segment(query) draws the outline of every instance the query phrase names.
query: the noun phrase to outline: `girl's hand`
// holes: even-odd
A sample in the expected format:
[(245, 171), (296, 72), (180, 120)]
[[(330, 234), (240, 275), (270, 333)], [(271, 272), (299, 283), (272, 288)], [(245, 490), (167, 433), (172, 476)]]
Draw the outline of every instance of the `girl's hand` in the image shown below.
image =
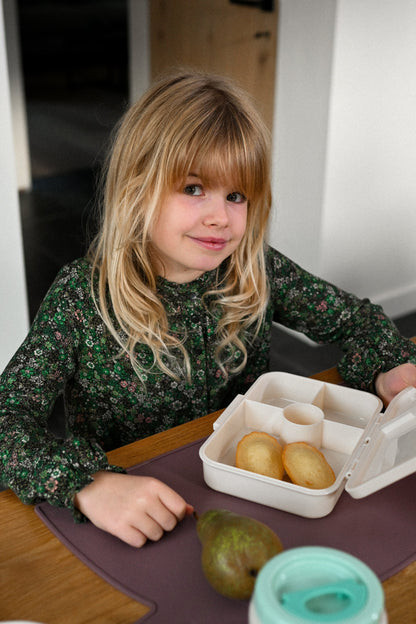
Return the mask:
[(183, 498), (165, 484), (158, 480), (151, 477), (129, 475), (103, 471), (94, 474), (94, 480), (75, 495), (75, 506), (97, 527), (114, 535), (131, 545), (137, 547), (143, 546), (147, 540), (157, 541), (161, 538), (164, 532), (173, 530), (177, 523), (193, 511), (192, 506), (188, 505)]
[(409, 386), (416, 386), (416, 366), (410, 363), (405, 363), (394, 368), (384, 373), (380, 373), (376, 379), (375, 384), (376, 393), (382, 400), (386, 407), (392, 399), (404, 389)]

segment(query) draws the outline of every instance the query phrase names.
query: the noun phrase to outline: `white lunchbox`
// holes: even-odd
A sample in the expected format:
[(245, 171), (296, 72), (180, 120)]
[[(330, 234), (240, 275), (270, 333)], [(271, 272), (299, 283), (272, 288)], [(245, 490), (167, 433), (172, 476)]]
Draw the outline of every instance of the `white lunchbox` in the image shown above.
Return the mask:
[[(366, 392), (287, 373), (271, 372), (260, 376), (245, 395), (238, 395), (213, 424), (214, 431), (200, 448), (205, 483), (213, 489), (235, 496), (306, 517), (316, 518), (326, 516), (332, 511), (344, 488), (354, 498), (364, 497), (416, 471), (416, 388), (409, 387), (396, 396), (384, 413), (379, 397)], [(264, 431), (280, 439), (284, 407), (293, 403), (317, 405), (323, 412), (321, 451), (335, 472), (336, 480), (330, 487), (323, 489), (311, 489), (234, 467), (237, 443), (245, 435), (253, 431)]]

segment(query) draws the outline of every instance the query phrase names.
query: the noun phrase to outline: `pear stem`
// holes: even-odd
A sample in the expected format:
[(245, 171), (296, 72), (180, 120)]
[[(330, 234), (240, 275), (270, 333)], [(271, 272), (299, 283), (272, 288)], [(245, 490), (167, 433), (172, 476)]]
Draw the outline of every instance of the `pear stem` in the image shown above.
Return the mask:
[(193, 513), (193, 517), (194, 517), (197, 522), (199, 518), (199, 517), (198, 513), (194, 510)]

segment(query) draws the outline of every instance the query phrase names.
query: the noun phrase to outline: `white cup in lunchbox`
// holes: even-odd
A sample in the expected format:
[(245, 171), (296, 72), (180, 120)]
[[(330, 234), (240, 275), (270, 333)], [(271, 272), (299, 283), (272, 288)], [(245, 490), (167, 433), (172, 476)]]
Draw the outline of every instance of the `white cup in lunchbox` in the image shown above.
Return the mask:
[(323, 411), (318, 407), (312, 404), (296, 402), (288, 404), (283, 410), (280, 433), (280, 437), (284, 444), (301, 441), (306, 442), (319, 449), (322, 443), (322, 429), (324, 417)]

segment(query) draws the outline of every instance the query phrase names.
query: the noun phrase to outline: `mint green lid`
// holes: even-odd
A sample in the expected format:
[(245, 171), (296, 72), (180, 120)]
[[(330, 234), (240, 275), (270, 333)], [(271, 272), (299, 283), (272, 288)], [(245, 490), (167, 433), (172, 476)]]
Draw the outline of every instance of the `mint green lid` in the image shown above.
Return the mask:
[(322, 624), (379, 624), (384, 612), (384, 593), (380, 582), (372, 570), (361, 561), (345, 552), (330, 548), (313, 546), (289, 549), (274, 557), (263, 566), (256, 581), (253, 597), (255, 611), (261, 624), (312, 624), (318, 622)]

